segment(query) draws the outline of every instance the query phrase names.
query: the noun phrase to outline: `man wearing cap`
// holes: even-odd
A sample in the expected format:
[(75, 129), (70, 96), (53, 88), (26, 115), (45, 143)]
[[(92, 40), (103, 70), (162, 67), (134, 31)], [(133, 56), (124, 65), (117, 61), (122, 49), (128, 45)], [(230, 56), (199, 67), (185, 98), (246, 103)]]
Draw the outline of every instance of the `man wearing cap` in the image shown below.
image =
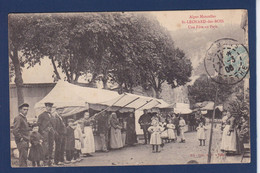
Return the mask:
[(30, 129), (27, 120), (26, 116), (28, 112), (29, 106), (29, 104), (25, 103), (24, 103), (19, 106), (19, 114), (16, 118), (15, 116), (14, 123), (13, 134), (15, 138), (15, 142), (16, 142), (19, 153), (19, 166), (22, 167), (27, 167), (27, 160), (29, 144), (30, 134)]
[(52, 118), (51, 112), (53, 104), (54, 103), (47, 102), (45, 103), (46, 111), (39, 115), (38, 120), (39, 129), (39, 133), (43, 136), (43, 143), (42, 143), (44, 150), (44, 156), (45, 162), (44, 160), (45, 165), (48, 164), (48, 166), (51, 166), (51, 161), (53, 152), (54, 138), (55, 130), (54, 132), (53, 126), (51, 122), (51, 116)]

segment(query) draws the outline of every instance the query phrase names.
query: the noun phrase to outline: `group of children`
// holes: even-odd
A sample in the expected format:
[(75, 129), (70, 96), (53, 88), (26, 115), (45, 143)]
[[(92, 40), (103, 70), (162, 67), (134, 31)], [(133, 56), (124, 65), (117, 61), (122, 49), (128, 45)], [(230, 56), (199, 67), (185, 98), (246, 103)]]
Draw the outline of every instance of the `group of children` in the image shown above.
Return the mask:
[[(66, 155), (66, 159), (65, 163), (67, 164), (72, 163), (79, 162), (83, 159), (80, 158), (80, 153), (87, 157), (91, 156), (93, 155), (89, 154), (95, 152), (94, 139), (93, 133), (92, 130), (91, 126), (88, 126), (84, 124), (83, 132), (82, 130), (82, 126), (83, 122), (81, 120), (74, 122), (73, 118), (68, 120), (68, 125), (66, 128), (65, 144), (64, 144)], [(28, 160), (32, 162), (32, 166), (41, 166), (40, 162), (44, 160), (44, 149), (42, 146), (43, 138), (39, 132), (38, 131), (39, 128), (37, 124), (34, 124), (32, 130), (30, 137), (30, 143), (31, 145), (29, 153)]]
[(150, 143), (152, 146), (152, 151), (153, 153), (160, 152), (159, 150), (159, 146), (163, 146), (165, 142), (170, 142), (174, 141), (174, 143), (177, 139), (177, 136), (174, 131), (175, 127), (175, 126), (170, 119), (168, 123), (167, 124), (164, 120), (160, 122), (158, 117), (154, 117), (153, 116), (151, 125), (148, 129), (148, 130), (151, 134)]
[[(163, 147), (166, 142), (176, 142), (177, 140), (177, 136), (176, 131), (177, 127), (173, 124), (172, 119), (169, 119), (167, 124), (164, 119), (160, 122), (158, 116), (157, 118), (156, 116), (152, 118), (152, 122), (150, 128), (149, 126), (148, 130), (151, 134), (150, 143), (152, 146), (152, 152), (155, 153), (160, 152), (159, 147), (159, 146)], [(197, 137), (200, 143), (200, 146), (205, 146), (206, 136), (206, 132), (207, 128), (205, 126), (203, 122), (200, 122), (198, 127), (196, 128), (197, 132)], [(180, 117), (179, 125), (179, 129), (181, 137), (181, 143), (183, 143), (185, 142), (184, 133), (184, 127), (186, 124), (184, 119), (182, 118), (184, 117)]]

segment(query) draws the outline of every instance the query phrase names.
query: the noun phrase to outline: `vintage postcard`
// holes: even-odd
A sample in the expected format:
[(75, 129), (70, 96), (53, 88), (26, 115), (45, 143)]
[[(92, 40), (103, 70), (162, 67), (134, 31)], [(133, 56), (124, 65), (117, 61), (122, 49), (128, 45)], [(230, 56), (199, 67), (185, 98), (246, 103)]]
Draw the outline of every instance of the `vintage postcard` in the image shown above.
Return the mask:
[(65, 167), (163, 165), (251, 163), (250, 128), (249, 69), (248, 20), (248, 11), (243, 9), (221, 10), (144, 11), (136, 12), (92, 12), (70, 13), (9, 13), (8, 20), (10, 106), (10, 129), (11, 167)]

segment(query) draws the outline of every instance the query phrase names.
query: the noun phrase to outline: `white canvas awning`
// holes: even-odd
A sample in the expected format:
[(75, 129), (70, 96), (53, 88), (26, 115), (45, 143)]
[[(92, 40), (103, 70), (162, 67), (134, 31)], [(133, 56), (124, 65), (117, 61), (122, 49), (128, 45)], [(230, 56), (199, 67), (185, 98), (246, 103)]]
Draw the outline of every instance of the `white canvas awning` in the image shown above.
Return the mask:
[(160, 109), (172, 109), (173, 107), (172, 103), (171, 105), (164, 101), (165, 100), (159, 99), (158, 100), (162, 103), (157, 106), (156, 107)]
[(64, 116), (74, 114), (86, 110), (90, 108), (97, 110), (101, 110), (110, 107), (109, 111), (115, 111), (117, 110), (122, 112), (129, 111), (148, 109), (150, 109), (159, 105), (162, 104), (166, 105), (167, 103), (160, 99), (132, 94), (124, 93), (120, 95), (116, 92), (103, 89), (84, 87), (79, 86), (68, 83), (69, 82), (59, 81), (53, 89), (47, 96), (37, 103), (36, 103), (35, 107), (37, 115), (43, 112), (45, 107), (44, 102), (50, 102), (54, 103), (54, 107), (58, 108), (61, 107), (66, 109)]
[(190, 109), (190, 105), (185, 103), (176, 103), (174, 106), (174, 113), (181, 114), (188, 114), (192, 113), (192, 110)]
[(214, 104), (214, 102), (210, 101), (208, 102), (207, 102), (205, 106), (200, 109), (202, 110), (213, 110)]
[[(212, 101), (205, 101), (201, 103), (197, 103), (196, 106), (198, 108), (203, 111), (212, 111), (214, 107), (214, 102)], [(218, 110), (223, 111), (223, 105), (219, 105), (214, 109), (220, 109)]]

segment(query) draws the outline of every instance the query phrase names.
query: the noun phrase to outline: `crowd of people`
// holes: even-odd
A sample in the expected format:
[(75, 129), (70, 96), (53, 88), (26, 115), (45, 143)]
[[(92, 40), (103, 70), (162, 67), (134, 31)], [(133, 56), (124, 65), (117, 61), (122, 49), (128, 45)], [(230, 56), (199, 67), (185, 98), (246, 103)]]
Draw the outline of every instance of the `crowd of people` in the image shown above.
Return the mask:
[(93, 123), (97, 122), (97, 134), (100, 138), (101, 151), (106, 152), (110, 150), (122, 148), (126, 145), (134, 145), (137, 141), (136, 139), (134, 114), (132, 113), (122, 121), (120, 121), (115, 112), (110, 113), (105, 111), (102, 111), (94, 115), (95, 118), (90, 118), (89, 112), (85, 112), (83, 117), (77, 120), (69, 118), (66, 122), (63, 118), (61, 108), (56, 108), (56, 111), (53, 111), (53, 103), (45, 103), (46, 111), (39, 115), (36, 123), (29, 127), (26, 116), (29, 108), (29, 104), (25, 103), (19, 106), (19, 115), (14, 120), (13, 134), (16, 142), (19, 153), (19, 167), (27, 167), (27, 160), (31, 161), (33, 166), (41, 166), (62, 165), (82, 161), (81, 156), (86, 157), (91, 157), (96, 150), (93, 129)]
[(180, 143), (185, 143), (186, 138), (185, 140), (186, 123), (184, 119), (181, 115), (171, 114), (164, 116), (162, 114), (158, 114), (156, 113), (152, 115), (145, 110), (144, 109), (144, 114), (140, 117), (138, 121), (142, 130), (143, 130), (144, 138), (144, 144), (148, 144), (148, 143), (152, 145), (152, 151), (153, 153), (160, 152), (159, 147), (163, 147), (166, 143), (173, 142), (177, 142), (177, 136), (180, 136)]
[[(180, 143), (185, 143), (185, 135), (184, 135), (186, 123), (183, 117), (175, 114), (169, 115), (165, 118), (159, 114), (156, 114), (152, 116), (148, 114), (146, 110), (144, 110), (144, 114), (139, 118), (139, 123), (144, 134), (144, 138), (145, 144), (150, 143), (152, 146), (152, 152), (159, 152), (159, 146), (163, 147), (166, 142), (177, 142), (177, 136), (180, 136)], [(248, 114), (245, 112), (242, 117), (233, 115), (228, 111), (224, 111), (223, 115), (221, 127), (222, 132), (221, 145), (221, 150), (227, 154), (240, 154), (244, 152), (244, 144), (249, 142), (250, 139), (249, 134), (249, 127)], [(199, 142), (199, 146), (205, 146), (207, 138), (206, 132), (208, 128), (205, 117), (198, 111), (193, 119), (191, 124), (197, 132), (197, 138)], [(193, 128), (190, 129), (193, 131)]]
[[(151, 115), (151, 113), (147, 113), (147, 110), (144, 110), (144, 114), (140, 117), (139, 121), (138, 121), (143, 131), (145, 143), (143, 144), (147, 144), (150, 140), (152, 133), (153, 135), (154, 130), (150, 130), (149, 132), (149, 127), (150, 129), (156, 124), (161, 127), (160, 130), (161, 132), (159, 133), (162, 140), (162, 144), (166, 141), (172, 142), (176, 142), (177, 140), (177, 136), (180, 136), (180, 143), (185, 143), (185, 133), (183, 132), (187, 131), (187, 124), (184, 118), (179, 114), (172, 114), (168, 113), (166, 116), (161, 114), (157, 114)], [(194, 119), (193, 123), (191, 125), (191, 120), (189, 121), (190, 125), (194, 126), (194, 130), (198, 132), (197, 136), (200, 142), (200, 145), (202, 145), (201, 142), (205, 147), (206, 134), (205, 136), (206, 130), (206, 119), (199, 111), (198, 114), (195, 119), (195, 116)], [(158, 121), (158, 123), (154, 123), (156, 122), (154, 120)], [(191, 128), (191, 131), (193, 131), (193, 128)]]
[[(13, 134), (16, 142), (19, 153), (19, 167), (27, 167), (27, 160), (31, 161), (33, 166), (41, 166), (62, 165), (82, 161), (81, 156), (86, 157), (91, 157), (96, 150), (95, 141), (93, 130), (93, 123), (96, 123), (97, 129), (96, 136), (98, 135), (100, 139), (101, 151), (106, 152), (110, 150), (119, 149), (127, 145), (131, 146), (137, 143), (137, 137), (135, 129), (135, 117), (133, 112), (123, 118), (119, 118), (116, 112), (112, 112), (102, 111), (95, 114), (90, 118), (89, 112), (84, 112), (84, 116), (78, 119), (71, 119), (64, 120), (61, 108), (56, 108), (56, 111), (53, 111), (53, 103), (45, 103), (46, 110), (38, 116), (37, 122), (30, 127), (27, 121), (26, 117), (29, 107), (27, 103), (19, 105), (19, 115), (14, 120)], [(179, 137), (179, 143), (185, 143), (186, 122), (182, 116), (178, 114), (167, 114), (166, 116), (159, 113), (149, 113), (145, 109), (138, 121), (143, 132), (144, 144), (148, 144), (152, 145), (152, 152), (156, 153), (160, 152), (160, 147), (164, 147), (165, 143), (177, 142)], [(225, 112), (222, 120), (221, 129), (223, 132), (221, 146), (221, 150), (227, 153), (241, 153), (243, 150), (243, 144), (249, 141), (249, 125), (247, 116), (243, 116), (238, 122), (234, 115), (233, 117), (229, 112)], [(205, 146), (206, 140), (206, 119), (201, 113), (196, 118), (196, 124), (197, 138), (199, 142), (199, 146)]]

